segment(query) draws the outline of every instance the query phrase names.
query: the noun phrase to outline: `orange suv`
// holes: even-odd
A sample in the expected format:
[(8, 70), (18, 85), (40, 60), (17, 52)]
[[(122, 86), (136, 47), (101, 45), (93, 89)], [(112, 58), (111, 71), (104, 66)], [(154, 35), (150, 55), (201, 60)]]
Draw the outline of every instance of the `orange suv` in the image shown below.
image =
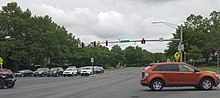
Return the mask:
[(165, 87), (170, 87), (175, 86), (173, 87), (186, 86), (193, 86), (197, 89), (201, 89), (206, 90), (212, 89), (213, 86), (217, 86), (219, 83), (219, 79), (218, 75), (214, 72), (208, 71), (203, 71), (194, 67), (191, 65), (185, 63), (177, 62), (167, 62), (163, 63), (155, 63), (154, 65), (146, 67), (142, 72), (142, 78), (140, 81), (141, 85), (150, 87), (153, 90), (162, 90), (164, 86)]

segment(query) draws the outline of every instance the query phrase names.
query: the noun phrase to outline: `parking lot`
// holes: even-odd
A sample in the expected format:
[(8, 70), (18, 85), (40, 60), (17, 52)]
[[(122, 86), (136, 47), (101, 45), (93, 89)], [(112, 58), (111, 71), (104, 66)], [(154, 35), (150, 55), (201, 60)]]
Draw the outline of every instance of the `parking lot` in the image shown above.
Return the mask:
[(135, 67), (137, 68), (122, 68), (118, 69), (106, 70), (106, 72), (102, 74), (92, 75), (88, 77), (86, 76), (64, 77), (17, 77), (16, 86), (10, 89), (0, 89), (0, 98), (105, 98), (103, 97), (110, 98), (176, 98), (178, 95), (178, 98), (219, 98), (220, 94), (220, 90), (219, 87), (215, 87), (213, 90), (205, 91), (196, 90), (192, 87), (186, 87), (180, 88), (172, 87), (166, 88), (162, 91), (151, 91), (148, 87), (144, 87), (140, 85), (139, 81), (141, 68)]

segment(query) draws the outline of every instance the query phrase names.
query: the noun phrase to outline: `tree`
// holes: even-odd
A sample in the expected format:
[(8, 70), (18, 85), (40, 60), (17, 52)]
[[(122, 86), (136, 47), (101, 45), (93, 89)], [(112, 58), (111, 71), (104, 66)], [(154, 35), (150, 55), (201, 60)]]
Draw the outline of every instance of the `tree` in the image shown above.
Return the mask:
[(195, 63), (201, 56), (201, 52), (203, 51), (196, 46), (191, 46), (191, 48), (189, 52), (190, 59), (193, 61), (192, 64), (195, 65)]
[[(20, 7), (15, 2), (9, 3), (7, 5), (2, 7), (2, 11), (0, 11), (0, 39), (1, 43), (0, 46), (1, 54), (6, 60), (4, 61), (15, 61), (10, 63), (12, 63), (17, 62), (15, 66), (26, 65), (30, 65), (35, 64), (44, 65), (51, 64), (62, 65), (71, 58), (75, 56), (73, 55), (78, 51), (78, 47), (79, 39), (75, 39), (75, 36), (71, 35), (64, 27), (58, 25), (52, 21), (51, 17), (47, 16), (32, 16), (30, 10), (28, 10), (22, 11)], [(10, 64), (4, 66), (7, 66), (5, 67), (12, 65)]]
[[(195, 51), (190, 49), (195, 49), (195, 47), (196, 45), (196, 49), (201, 50), (200, 55), (203, 55), (203, 59), (204, 57), (206, 60), (206, 62), (208, 62), (210, 57), (210, 54), (213, 53), (214, 49), (219, 49), (220, 47), (219, 43), (220, 43), (219, 39), (220, 35), (220, 12), (213, 11), (210, 15), (210, 17), (208, 18), (204, 18), (204, 17), (200, 15), (196, 15), (198, 16), (192, 14), (188, 17), (187, 18), (186, 22), (184, 22), (183, 31), (184, 39), (183, 43), (185, 44), (185, 51), (187, 52), (192, 51), (190, 52)], [(177, 50), (178, 42), (174, 41), (173, 41), (168, 44), (169, 45), (169, 49), (167, 50), (165, 50), (167, 56), (172, 56), (173, 52), (175, 52)], [(179, 38), (180, 33), (179, 35), (180, 28), (179, 27), (173, 35), (174, 38)], [(193, 46), (194, 48), (192, 48)]]
[(123, 66), (125, 59), (125, 55), (122, 51), (121, 47), (117, 45), (114, 45), (111, 50), (113, 56), (112, 59), (112, 65), (116, 66), (117, 65), (121, 65), (122, 64)]

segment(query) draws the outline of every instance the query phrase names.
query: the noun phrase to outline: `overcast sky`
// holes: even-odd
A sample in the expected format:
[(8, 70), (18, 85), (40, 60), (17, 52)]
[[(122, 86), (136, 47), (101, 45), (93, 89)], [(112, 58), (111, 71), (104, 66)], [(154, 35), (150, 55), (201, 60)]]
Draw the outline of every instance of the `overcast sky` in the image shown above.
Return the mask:
[[(137, 40), (142, 38), (149, 39), (158, 39), (162, 37), (166, 39), (172, 38), (172, 33), (174, 33), (175, 29), (163, 24), (152, 24), (152, 22), (157, 21), (169, 22), (174, 24), (181, 25), (186, 19), (190, 14), (200, 15), (208, 17), (211, 11), (220, 11), (220, 0), (1, 0), (0, 3), (1, 6), (13, 1), (17, 2), (19, 6), (21, 6), (22, 10), (29, 9), (31, 10), (33, 15), (43, 16), (48, 15), (58, 24), (66, 27), (69, 32), (74, 34), (78, 38), (85, 43), (89, 43), (93, 41), (100, 41), (104, 42), (105, 40), (112, 41), (122, 40), (124, 39)], [(133, 46), (139, 46), (151, 52), (163, 52), (167, 47), (167, 42), (146, 42), (146, 44), (142, 44), (140, 43), (130, 43), (118, 44), (124, 48), (130, 45)], [(107, 47), (112, 48), (110, 47), (116, 44), (111, 44)]]

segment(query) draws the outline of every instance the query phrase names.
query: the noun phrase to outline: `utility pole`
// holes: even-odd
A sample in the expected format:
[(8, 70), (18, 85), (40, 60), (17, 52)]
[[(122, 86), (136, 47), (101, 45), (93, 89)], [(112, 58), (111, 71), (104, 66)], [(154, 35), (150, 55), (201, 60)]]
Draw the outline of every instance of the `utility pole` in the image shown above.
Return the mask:
[(180, 48), (181, 46), (180, 53), (181, 51), (180, 55), (181, 54), (180, 58), (180, 62), (183, 62), (183, 54), (184, 50), (183, 37), (183, 26), (181, 24), (180, 29), (181, 29), (180, 34), (180, 46), (181, 44)]
[(217, 67), (219, 67), (219, 51), (217, 51)]
[(179, 38), (180, 41), (178, 46), (180, 54), (180, 62), (183, 62), (183, 54), (184, 50), (183, 37), (183, 25), (179, 25), (181, 26), (171, 23), (167, 22), (151, 22), (154, 24), (161, 24), (161, 23), (169, 26), (175, 29), (177, 29), (177, 27), (180, 27), (180, 40)]
[(217, 71), (219, 74), (219, 50), (216, 51), (217, 59)]

